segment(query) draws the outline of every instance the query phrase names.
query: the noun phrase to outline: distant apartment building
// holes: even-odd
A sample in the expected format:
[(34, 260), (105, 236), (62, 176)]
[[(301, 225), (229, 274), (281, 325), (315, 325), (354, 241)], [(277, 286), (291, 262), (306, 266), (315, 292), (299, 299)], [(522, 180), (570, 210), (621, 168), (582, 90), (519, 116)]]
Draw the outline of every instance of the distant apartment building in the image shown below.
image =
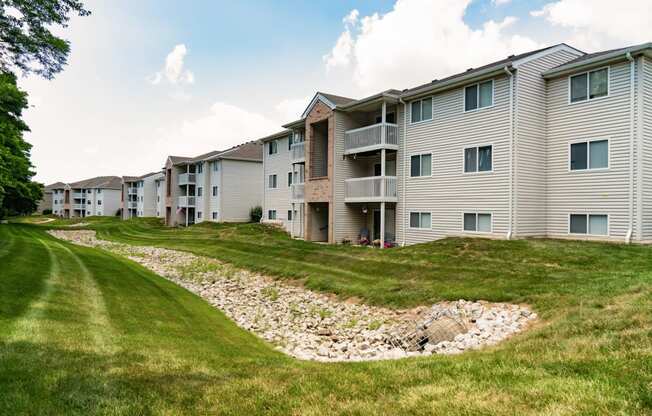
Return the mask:
[(517, 55), (407, 90), (390, 89), (363, 99), (354, 99), (318, 92), (299, 119), (284, 126), (287, 130), (264, 139), (264, 221), (281, 222), (291, 234), (313, 241), (336, 242), (370, 240), (381, 244), (413, 244), (450, 236), (483, 236), (493, 238), (545, 237), (648, 242), (652, 239), (652, 132), (652, 43), (588, 55), (565, 44)]
[(161, 198), (159, 194), (160, 188), (160, 182), (165, 180), (163, 172), (152, 172), (138, 177), (128, 176), (122, 177), (122, 194), (121, 198), (122, 204), (122, 215), (123, 219), (127, 219), (141, 217), (160, 217), (161, 210), (160, 207)]
[(165, 221), (168, 226), (189, 225), (205, 221), (222, 222), (244, 222), (249, 220), (250, 208), (262, 205), (262, 145), (258, 142), (249, 142), (224, 151), (214, 151), (194, 157), (169, 156), (165, 165), (164, 193), (165, 197)]
[(52, 185), (53, 205), (53, 213), (61, 217), (66, 218), (97, 216), (115, 216), (119, 214), (121, 207), (121, 187), (122, 181), (120, 177), (114, 176), (102, 176), (71, 183), (58, 183)]
[(39, 201), (37, 209), (37, 214), (42, 214), (48, 210), (52, 211), (52, 214), (58, 214), (55, 211), (55, 200), (57, 203), (57, 210), (59, 209), (58, 204), (58, 195), (59, 194), (55, 195), (58, 189), (63, 189), (65, 186), (65, 184), (61, 182), (58, 182), (45, 186), (43, 190), (43, 198)]

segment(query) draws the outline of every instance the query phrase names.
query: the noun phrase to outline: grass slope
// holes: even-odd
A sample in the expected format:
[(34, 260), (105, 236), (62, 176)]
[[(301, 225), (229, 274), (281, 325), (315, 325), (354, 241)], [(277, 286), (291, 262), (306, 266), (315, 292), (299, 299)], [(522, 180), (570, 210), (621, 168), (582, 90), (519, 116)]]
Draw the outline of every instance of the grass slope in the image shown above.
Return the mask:
[(284, 278), (302, 279), (307, 286), (394, 307), (428, 303), (444, 298), (478, 298), (530, 303), (545, 320), (536, 328), (494, 348), (452, 357), (437, 357), (373, 363), (323, 364), (296, 361), (275, 352), (266, 344), (238, 328), (207, 303), (133, 263), (98, 250), (77, 247), (54, 240), (41, 230), (66, 224), (0, 225), (0, 413), (155, 414), (210, 413), (227, 414), (539, 414), (647, 414), (652, 413), (652, 248), (542, 240), (521, 241), (451, 240), (382, 252), (376, 250), (315, 245), (286, 238), (281, 233), (256, 225), (204, 225), (182, 230), (165, 229), (156, 222), (98, 220), (91, 224), (104, 237), (133, 244), (156, 245), (197, 252)]

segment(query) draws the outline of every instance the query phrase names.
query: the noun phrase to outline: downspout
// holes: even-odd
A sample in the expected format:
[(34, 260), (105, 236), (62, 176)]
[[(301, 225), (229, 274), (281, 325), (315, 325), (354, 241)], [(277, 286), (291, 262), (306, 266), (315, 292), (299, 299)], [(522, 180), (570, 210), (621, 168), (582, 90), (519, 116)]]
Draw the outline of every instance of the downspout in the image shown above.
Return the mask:
[(509, 203), (508, 218), (508, 231), (506, 236), (507, 240), (512, 239), (513, 235), (514, 203), (513, 205), (513, 175), (514, 143), (514, 110), (513, 106), (514, 86), (514, 74), (506, 65), (504, 68), (505, 73), (509, 76), (509, 89), (510, 87), (509, 96), (509, 172), (508, 176), (509, 186), (508, 191), (509, 195), (508, 199)]
[(403, 138), (402, 143), (404, 162), (403, 166), (402, 179), (402, 195), (399, 194), (399, 198), (403, 197), (402, 210), (402, 239), (401, 246), (405, 246), (406, 242), (406, 231), (407, 225), (406, 216), (406, 194), (407, 196), (406, 187), (406, 174), (407, 164), (406, 141), (407, 119), (407, 105), (402, 98), (399, 98), (399, 102), (403, 104), (404, 112), (403, 118), (404, 118)]
[(630, 136), (629, 157), (630, 171), (629, 202), (629, 227), (624, 241), (628, 244), (631, 243), (633, 234), (634, 212), (634, 138), (635, 134), (634, 129), (634, 107), (635, 93), (634, 89), (635, 77), (635, 61), (628, 51), (625, 56), (630, 63)]

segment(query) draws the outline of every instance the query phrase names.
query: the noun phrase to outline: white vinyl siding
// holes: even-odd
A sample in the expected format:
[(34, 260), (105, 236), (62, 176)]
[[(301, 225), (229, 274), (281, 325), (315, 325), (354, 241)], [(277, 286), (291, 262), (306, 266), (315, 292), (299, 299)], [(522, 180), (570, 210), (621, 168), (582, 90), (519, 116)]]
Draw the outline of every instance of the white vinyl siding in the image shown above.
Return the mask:
[(249, 221), (249, 212), (251, 208), (262, 204), (263, 196), (262, 192), (264, 178), (263, 174), (262, 163), (256, 162), (233, 160), (226, 159), (221, 161), (221, 181), (219, 185), (221, 209), (216, 209), (220, 215), (220, 221), (229, 222), (245, 222)]
[(640, 122), (641, 136), (639, 140), (643, 143), (641, 157), (642, 161), (641, 172), (642, 189), (640, 191), (642, 214), (641, 212), (642, 222), (641, 227), (643, 241), (652, 241), (652, 59), (646, 58), (639, 62), (639, 68), (642, 69), (639, 79), (641, 79), (640, 96), (641, 118)]
[[(278, 175), (276, 180), (276, 188), (270, 188), (270, 175), (277, 175), (291, 170), (290, 156), (289, 135), (286, 135), (274, 140), (277, 144), (277, 154), (270, 156), (266, 151), (264, 155), (265, 160), (264, 165), (265, 191), (263, 205), (263, 212), (267, 212), (271, 210), (282, 213), (290, 209), (290, 205), (291, 188), (288, 186), (279, 186), (278, 179)], [(285, 230), (289, 230), (287, 221), (284, 221)], [(268, 146), (270, 142), (265, 145)]]
[[(399, 201), (405, 204), (406, 218), (400, 218), (399, 228), (405, 227), (405, 243), (410, 244), (424, 242), (451, 235), (459, 235), (463, 233), (460, 223), (462, 212), (491, 212), (493, 216), (493, 233), (506, 235), (508, 223), (510, 117), (509, 112), (509, 81), (506, 75), (494, 78), (494, 89), (493, 106), (475, 112), (463, 112), (465, 88), (461, 87), (433, 95), (433, 122), (407, 125), (406, 155), (430, 153), (434, 155), (432, 175), (415, 180), (410, 180), (410, 156), (405, 161), (408, 165), (402, 167), (401, 174), (408, 176)], [(485, 146), (492, 145), (492, 174), (464, 174), (464, 148)], [(409, 229), (409, 212), (431, 212), (431, 229)], [(403, 233), (400, 229), (397, 234), (402, 241)]]
[[(552, 237), (568, 237), (568, 213), (609, 211), (609, 237), (623, 241), (629, 228), (630, 118), (630, 74), (628, 61), (610, 66), (609, 96), (604, 99), (589, 101), (582, 105), (568, 105), (569, 85), (568, 77), (555, 78), (548, 81), (548, 91), (546, 173), (546, 186), (547, 234)], [(609, 168), (590, 171), (590, 174), (579, 174), (569, 169), (569, 143), (588, 140), (587, 138), (609, 138)]]

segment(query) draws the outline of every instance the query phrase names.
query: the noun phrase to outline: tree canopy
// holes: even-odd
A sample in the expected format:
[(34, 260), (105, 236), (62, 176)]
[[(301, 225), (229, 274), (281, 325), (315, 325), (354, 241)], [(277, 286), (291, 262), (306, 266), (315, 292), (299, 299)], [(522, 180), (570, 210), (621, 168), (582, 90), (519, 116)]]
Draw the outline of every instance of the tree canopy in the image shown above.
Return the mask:
[(76, 13), (83, 17), (91, 13), (84, 8), (82, 2), (78, 0), (0, 0), (0, 69), (4, 72), (12, 71), (16, 68), (25, 74), (34, 73), (50, 80), (57, 73), (61, 71), (66, 63), (70, 48), (69, 42), (53, 34), (49, 28), (53, 26), (66, 27), (72, 14)]
[(66, 27), (73, 13), (84, 17), (90, 13), (79, 0), (0, 0), (0, 218), (10, 215), (31, 213), (35, 210), (43, 192), (43, 185), (31, 180), (35, 174), (30, 159), (31, 145), (24, 140), (23, 133), (30, 130), (22, 118), (23, 111), (28, 107), (27, 93), (18, 89), (16, 72), (20, 72), (24, 75), (34, 74), (49, 79), (62, 70), (67, 61), (70, 50), (69, 42), (53, 34), (49, 28), (57, 26)]

